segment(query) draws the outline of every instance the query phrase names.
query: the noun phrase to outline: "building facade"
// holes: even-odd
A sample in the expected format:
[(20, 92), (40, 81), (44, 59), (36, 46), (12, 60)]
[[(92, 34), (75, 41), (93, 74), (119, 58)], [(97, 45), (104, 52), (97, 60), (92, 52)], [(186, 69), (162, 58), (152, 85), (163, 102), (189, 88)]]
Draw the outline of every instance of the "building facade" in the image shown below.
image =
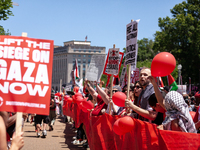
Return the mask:
[(92, 55), (106, 54), (106, 50), (105, 47), (93, 46), (91, 46), (91, 42), (89, 41), (66, 41), (68, 42), (64, 42), (64, 46), (58, 47), (60, 46), (54, 46), (53, 68), (52, 73), (52, 88), (54, 88), (54, 90), (60, 90), (60, 81), (62, 81), (62, 85), (63, 84), (69, 85), (73, 83), (72, 82), (71, 72), (76, 59), (78, 63), (79, 77), (85, 79), (86, 73), (90, 63)]

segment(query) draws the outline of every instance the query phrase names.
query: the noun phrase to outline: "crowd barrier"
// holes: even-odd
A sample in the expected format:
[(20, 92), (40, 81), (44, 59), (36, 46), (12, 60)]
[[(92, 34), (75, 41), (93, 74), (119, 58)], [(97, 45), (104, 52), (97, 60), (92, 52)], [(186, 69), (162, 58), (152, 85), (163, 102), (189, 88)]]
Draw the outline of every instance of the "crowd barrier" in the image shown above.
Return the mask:
[(144, 150), (148, 149), (157, 150), (168, 150), (166, 149), (175, 150), (179, 149), (190, 150), (196, 150), (200, 149), (200, 134), (189, 133), (170, 131), (162, 130), (158, 130), (156, 125), (136, 119), (134, 119), (134, 129), (130, 132), (123, 135), (118, 135), (113, 132), (113, 123), (121, 116), (114, 116), (106, 114), (99, 116), (90, 116), (90, 112), (83, 112), (76, 103), (66, 103), (63, 107), (63, 111), (64, 115), (72, 117), (75, 123), (76, 128), (78, 128), (82, 122), (84, 125), (86, 134), (90, 149), (93, 150)]

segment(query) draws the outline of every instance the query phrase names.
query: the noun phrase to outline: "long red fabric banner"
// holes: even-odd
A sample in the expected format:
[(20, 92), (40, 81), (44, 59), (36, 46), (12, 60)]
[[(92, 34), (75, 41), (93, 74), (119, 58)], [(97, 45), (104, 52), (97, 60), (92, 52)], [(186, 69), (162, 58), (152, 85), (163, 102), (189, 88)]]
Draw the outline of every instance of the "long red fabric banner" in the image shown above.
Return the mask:
[(84, 112), (79, 108), (77, 104), (71, 103), (66, 103), (63, 108), (64, 115), (72, 117), (74, 119), (76, 127), (78, 128), (82, 122), (84, 124), (85, 128), (86, 135), (88, 140), (89, 146), (91, 150), (128, 150), (132, 149), (137, 150), (144, 150), (149, 149), (158, 150), (162, 150), (171, 149), (169, 150), (186, 149), (195, 150), (200, 149), (200, 136), (199, 134), (170, 131), (162, 130), (158, 130), (156, 125), (136, 119), (134, 119), (134, 130), (121, 136), (114, 133), (113, 128), (114, 122), (121, 116), (114, 116), (106, 114), (99, 116), (90, 116), (90, 112)]

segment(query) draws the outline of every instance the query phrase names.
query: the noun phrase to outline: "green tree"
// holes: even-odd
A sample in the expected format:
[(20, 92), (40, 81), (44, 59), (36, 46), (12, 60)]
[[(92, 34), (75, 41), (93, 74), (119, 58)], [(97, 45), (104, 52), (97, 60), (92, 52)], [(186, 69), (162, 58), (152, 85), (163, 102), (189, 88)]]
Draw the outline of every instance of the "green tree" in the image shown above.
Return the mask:
[(8, 16), (13, 16), (13, 14), (11, 10), (9, 9), (12, 8), (13, 8), (12, 1), (13, 0), (0, 0), (0, 20), (6, 20), (10, 17)]
[(152, 60), (155, 54), (155, 53), (152, 48), (153, 48), (153, 44), (154, 44), (153, 40), (149, 40), (148, 38), (144, 38), (140, 40), (139, 39), (137, 43), (138, 45), (138, 52), (137, 61), (139, 61)]
[(5, 31), (3, 27), (3, 26), (0, 25), (0, 35), (11, 35), (9, 32), (9, 30)]
[(191, 77), (193, 82), (196, 83), (200, 81), (200, 67), (199, 63), (200, 55), (200, 20), (199, 22), (200, 14), (200, 0), (186, 0), (188, 1), (183, 1), (182, 3), (175, 5), (171, 11), (173, 17), (171, 18), (167, 17), (162, 19), (163, 18), (159, 18), (158, 24), (161, 30), (156, 32), (155, 37), (154, 45), (153, 47), (154, 51), (166, 51), (172, 53), (176, 59), (179, 64), (182, 64), (182, 69), (183, 83), (188, 81), (188, 78)]

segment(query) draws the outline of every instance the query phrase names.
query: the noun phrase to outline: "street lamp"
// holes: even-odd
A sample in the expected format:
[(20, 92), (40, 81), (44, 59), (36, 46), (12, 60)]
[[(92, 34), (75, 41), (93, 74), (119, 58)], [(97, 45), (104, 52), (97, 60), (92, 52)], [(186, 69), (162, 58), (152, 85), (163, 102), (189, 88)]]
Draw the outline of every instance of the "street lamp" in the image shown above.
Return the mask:
[(180, 63), (177, 67), (178, 69), (178, 84), (180, 85), (181, 72), (182, 66)]

